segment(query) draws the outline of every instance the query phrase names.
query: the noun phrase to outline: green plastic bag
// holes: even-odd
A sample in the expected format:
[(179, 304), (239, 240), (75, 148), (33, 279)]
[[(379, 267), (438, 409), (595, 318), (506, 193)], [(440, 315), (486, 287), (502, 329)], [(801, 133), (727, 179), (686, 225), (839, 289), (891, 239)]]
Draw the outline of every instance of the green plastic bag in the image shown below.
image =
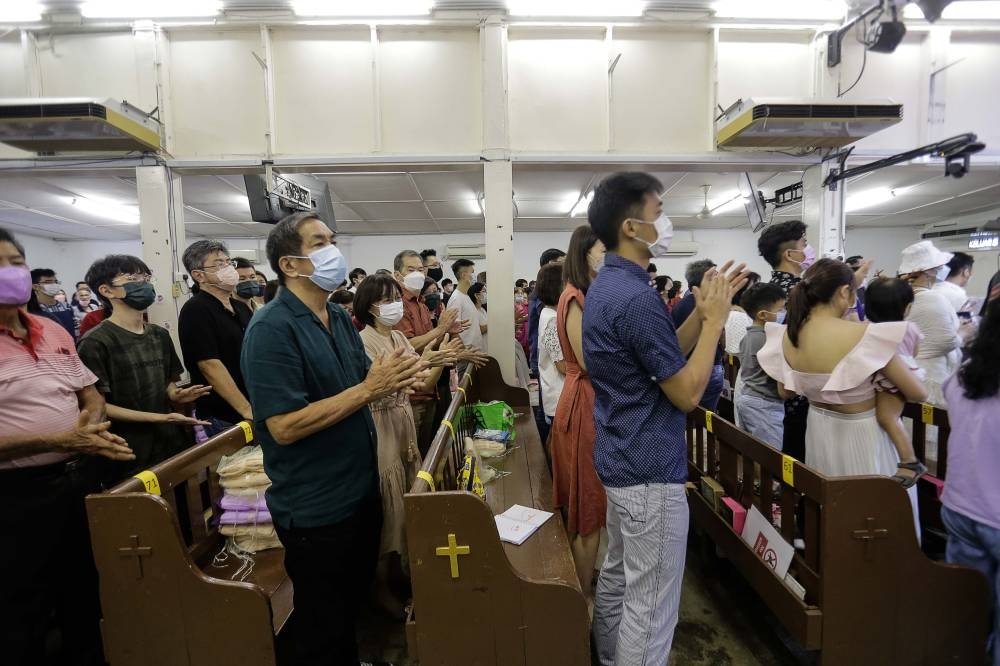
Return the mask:
[(511, 433), (510, 441), (514, 440), (514, 430), (515, 412), (507, 403), (500, 401), (494, 401), (489, 403), (477, 403), (473, 405), (476, 428), (490, 430), (503, 430)]

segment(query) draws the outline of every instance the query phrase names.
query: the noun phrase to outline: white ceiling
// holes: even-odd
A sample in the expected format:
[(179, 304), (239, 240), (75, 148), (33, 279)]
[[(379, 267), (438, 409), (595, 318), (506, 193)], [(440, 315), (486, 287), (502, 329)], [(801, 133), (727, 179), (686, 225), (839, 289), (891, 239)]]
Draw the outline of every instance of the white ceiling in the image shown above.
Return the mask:
[[(477, 166), (442, 170), (351, 172), (315, 174), (329, 182), (339, 233), (355, 235), (430, 234), (483, 231), (484, 222), (477, 200), (482, 194), (482, 172)], [(110, 201), (137, 209), (136, 187), (132, 178), (96, 174), (84, 176), (40, 175), (0, 177), (0, 224), (16, 231), (63, 240), (125, 240), (139, 237), (139, 226), (85, 213), (72, 203), (75, 197)], [(945, 178), (940, 164), (895, 166), (857, 178), (847, 185), (848, 197), (881, 187), (901, 191), (889, 201), (848, 214), (848, 226), (916, 226), (1000, 207), (1000, 166), (976, 165), (963, 179)], [(585, 222), (585, 217), (568, 215), (576, 202), (609, 172), (607, 167), (518, 165), (514, 169), (515, 231), (565, 231)], [(203, 175), (182, 177), (186, 234), (191, 237), (254, 237), (266, 235), (271, 225), (251, 222), (242, 175)], [(704, 219), (695, 217), (704, 205), (703, 185), (710, 185), (709, 206), (714, 208), (736, 196), (737, 173), (656, 172), (665, 187), (665, 210), (679, 228), (734, 228), (747, 223), (739, 206)], [(801, 172), (752, 171), (753, 182), (768, 195), (801, 179)], [(778, 210), (777, 218), (799, 216), (800, 205)]]

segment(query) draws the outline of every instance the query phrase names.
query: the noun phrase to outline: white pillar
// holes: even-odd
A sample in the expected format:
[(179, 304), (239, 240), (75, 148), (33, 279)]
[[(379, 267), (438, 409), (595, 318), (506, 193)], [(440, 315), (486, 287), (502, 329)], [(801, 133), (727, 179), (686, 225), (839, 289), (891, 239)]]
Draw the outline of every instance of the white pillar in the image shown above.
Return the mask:
[(513, 265), (513, 232), (512, 165), (508, 159), (485, 163), (484, 172), (486, 243), (486, 252), (488, 264), (488, 326), (489, 354), (497, 359), (507, 384), (516, 385), (514, 366), (514, 312), (513, 289), (514, 282)]
[(807, 170), (803, 176), (802, 221), (808, 225), (807, 238), (819, 257), (835, 257), (844, 258), (844, 242), (846, 231), (846, 218), (843, 208), (844, 194), (846, 182), (842, 181), (836, 184), (836, 189), (824, 187), (822, 183), (829, 174), (831, 169), (837, 166), (836, 162), (828, 161)]
[(149, 322), (165, 327), (170, 333), (176, 348), (180, 349), (177, 331), (178, 314), (187, 290), (183, 287), (181, 257), (186, 246), (184, 229), (181, 178), (162, 166), (136, 167), (142, 250), (142, 259), (149, 267), (156, 281), (157, 299), (148, 310)]

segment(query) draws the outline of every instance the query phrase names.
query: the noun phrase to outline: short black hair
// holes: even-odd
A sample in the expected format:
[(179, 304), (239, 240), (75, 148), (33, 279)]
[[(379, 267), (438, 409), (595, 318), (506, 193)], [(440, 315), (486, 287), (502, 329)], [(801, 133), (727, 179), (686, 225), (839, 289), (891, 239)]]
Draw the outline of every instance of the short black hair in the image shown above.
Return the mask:
[(566, 252), (555, 248), (549, 248), (540, 255), (540, 266), (544, 266), (566, 256)]
[(281, 284), (276, 280), (270, 280), (265, 284), (264, 299), (265, 304), (274, 299)]
[(905, 280), (898, 278), (880, 277), (871, 281), (865, 291), (865, 317), (874, 323), (900, 321), (905, 319), (906, 308), (913, 302), (915, 297), (911, 285)]
[(477, 282), (470, 286), (467, 294), (474, 304), (477, 304), (476, 296), (485, 289), (487, 289), (487, 285), (480, 282)]
[(522, 278), (523, 279), (517, 279), (515, 282), (515, 287), (523, 289), (527, 287), (528, 286), (528, 282), (527, 280)]
[(700, 287), (704, 276), (709, 270), (717, 266), (715, 262), (710, 259), (703, 259), (689, 263), (686, 268), (685, 273), (685, 278), (690, 286), (695, 287)]
[(474, 266), (475, 264), (474, 262), (468, 259), (459, 259), (452, 263), (451, 269), (457, 281), (459, 278), (459, 271)]
[(37, 268), (31, 270), (30, 273), (32, 284), (38, 284), (42, 278), (53, 278), (57, 277), (54, 270), (47, 268)]
[(240, 269), (244, 269), (248, 268), (256, 270), (254, 268), (254, 264), (250, 260), (244, 257), (239, 256), (234, 258), (235, 268)]
[(853, 268), (855, 264), (860, 265), (864, 259), (862, 255), (852, 255), (844, 261)]
[(454, 283), (450, 278), (445, 278), (440, 283), (442, 288), (448, 285), (450, 285)]
[(111, 303), (99, 291), (100, 287), (105, 285), (110, 286), (113, 280), (120, 274), (140, 274), (151, 275), (151, 271), (141, 258), (130, 255), (115, 254), (99, 259), (92, 264), (85, 275), (85, 280), (106, 307), (111, 307)]
[(280, 285), (285, 285), (285, 277), (279, 265), (280, 258), (287, 256), (298, 256), (302, 250), (302, 239), (299, 233), (299, 227), (306, 221), (315, 219), (325, 223), (316, 211), (305, 211), (288, 215), (278, 222), (270, 231), (267, 239), (265, 248), (269, 263), (272, 269), (276, 274)]
[(363, 268), (357, 267), (350, 271), (348, 276), (350, 281), (353, 283), (354, 279), (358, 277), (367, 277), (367, 272)]
[(78, 281), (75, 286), (78, 291), (82, 285), (85, 286), (88, 286), (86, 282), (84, 281)]
[(435, 249), (423, 249), (419, 254), (422, 260), (422, 261), (426, 262), (427, 258), (431, 256), (437, 257), (437, 253)]
[(355, 294), (345, 289), (338, 289), (331, 293), (329, 300), (334, 303), (340, 305), (350, 304), (354, 302), (355, 298)]
[(656, 291), (662, 294), (666, 289), (667, 282), (670, 280), (669, 276), (663, 275), (659, 276), (655, 279)]
[(563, 266), (556, 264), (548, 264), (541, 267), (537, 275), (536, 286), (536, 292), (539, 300), (543, 305), (554, 307), (558, 304), (562, 292), (563, 282)]
[(750, 318), (756, 319), (757, 312), (763, 310), (767, 310), (776, 303), (787, 300), (785, 292), (778, 284), (769, 283), (759, 283), (752, 286), (745, 290), (741, 299), (740, 305)]
[(391, 275), (372, 275), (367, 277), (360, 283), (354, 296), (354, 316), (358, 321), (367, 326), (375, 327), (375, 317), (370, 311), (372, 306), (378, 301), (390, 299), (394, 299), (397, 294), (401, 299), (403, 295), (402, 290), (395, 278)]
[(806, 226), (801, 220), (790, 220), (767, 227), (758, 238), (758, 252), (772, 268), (776, 268), (781, 262), (781, 256), (784, 251), (790, 249), (791, 245), (805, 236)]
[(658, 273), (658, 271), (657, 266), (653, 263), (649, 263), (646, 269), (647, 274), (648, 273)]
[(743, 288), (738, 291), (733, 297), (731, 301), (733, 305), (740, 305), (743, 294), (751, 287), (760, 282), (761, 276), (755, 272), (749, 272), (746, 276), (746, 282)]
[(22, 257), (26, 259), (26, 254), (23, 245), (17, 241), (13, 234), (6, 229), (0, 227), (0, 242), (8, 242), (14, 245), (14, 246)]
[(650, 174), (641, 172), (620, 172), (608, 176), (598, 184), (594, 191), (594, 195), (588, 207), (588, 221), (595, 234), (604, 244), (608, 251), (617, 250), (619, 229), (626, 218), (639, 216), (647, 194), (654, 194), (658, 196), (663, 192), (663, 185), (658, 179)]
[(954, 253), (952, 258), (947, 265), (949, 268), (949, 277), (956, 275), (966, 269), (972, 269), (974, 262), (974, 258), (968, 253), (958, 251)]

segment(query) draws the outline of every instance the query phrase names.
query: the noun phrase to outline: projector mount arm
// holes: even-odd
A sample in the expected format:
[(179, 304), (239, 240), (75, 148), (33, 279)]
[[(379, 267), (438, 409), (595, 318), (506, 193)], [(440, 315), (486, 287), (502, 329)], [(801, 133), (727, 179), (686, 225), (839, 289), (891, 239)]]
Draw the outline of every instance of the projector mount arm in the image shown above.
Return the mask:
[(827, 66), (831, 68), (840, 64), (842, 56), (842, 51), (843, 39), (847, 32), (851, 30), (858, 23), (866, 19), (870, 16), (876, 13), (884, 12), (882, 0), (878, 0), (874, 5), (865, 10), (831, 33), (827, 37)]
[(922, 157), (931, 156), (945, 159), (945, 175), (960, 178), (970, 170), (970, 156), (985, 149), (985, 144), (978, 142), (976, 134), (967, 133), (866, 164), (848, 169), (843, 168), (853, 148), (843, 151), (836, 156), (839, 160), (839, 167), (832, 169), (823, 183), (823, 187), (829, 187), (831, 191), (835, 191), (839, 182), (852, 177), (868, 173), (890, 166), (910, 161)]

